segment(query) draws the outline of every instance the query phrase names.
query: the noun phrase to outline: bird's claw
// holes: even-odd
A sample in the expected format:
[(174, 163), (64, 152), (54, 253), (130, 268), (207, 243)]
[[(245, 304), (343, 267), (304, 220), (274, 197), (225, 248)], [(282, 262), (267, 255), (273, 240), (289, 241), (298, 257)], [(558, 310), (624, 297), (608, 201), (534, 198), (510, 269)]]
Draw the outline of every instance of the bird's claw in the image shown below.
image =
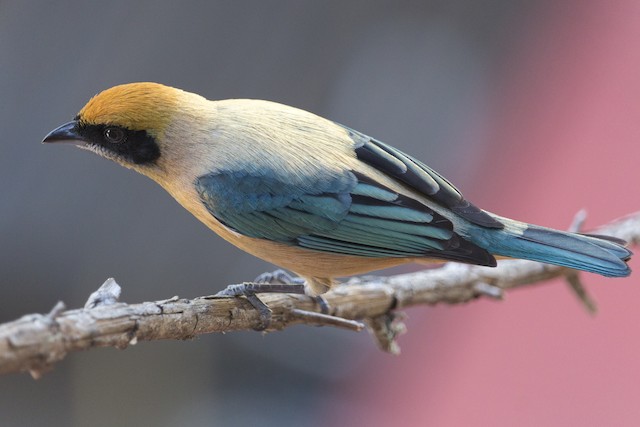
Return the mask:
[(256, 294), (259, 293), (286, 293), (305, 294), (305, 289), (304, 284), (294, 283), (285, 284), (255, 283), (251, 283), (233, 284), (228, 286), (224, 289), (213, 296), (218, 297), (235, 297), (244, 296), (253, 307), (258, 311), (261, 322), (261, 326), (255, 329), (261, 331), (268, 329), (271, 323), (272, 311)]
[(261, 326), (255, 329), (260, 331), (265, 330), (270, 326), (272, 313), (271, 309), (256, 295), (257, 292), (261, 292), (262, 284), (246, 283), (234, 284), (228, 286), (214, 295), (216, 297), (237, 297), (244, 296), (251, 305), (258, 311), (261, 324)]
[[(256, 294), (261, 293), (283, 293), (306, 294), (305, 289), (305, 279), (293, 276), (283, 270), (279, 269), (272, 272), (263, 273), (252, 282), (230, 285), (221, 291), (215, 294), (215, 297), (235, 297), (244, 296), (253, 307), (258, 311), (261, 322), (261, 326), (256, 330), (265, 330), (269, 328), (271, 321), (272, 311)], [(314, 296), (313, 298), (319, 306), (322, 314), (328, 314), (330, 311), (329, 303), (321, 296)]]

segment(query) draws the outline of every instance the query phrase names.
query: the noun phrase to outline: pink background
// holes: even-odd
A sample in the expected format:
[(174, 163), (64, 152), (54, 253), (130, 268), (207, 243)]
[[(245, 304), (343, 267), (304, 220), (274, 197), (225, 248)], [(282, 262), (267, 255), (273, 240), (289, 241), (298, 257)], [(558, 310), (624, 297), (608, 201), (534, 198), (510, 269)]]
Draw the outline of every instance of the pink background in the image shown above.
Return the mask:
[[(381, 354), (368, 361), (377, 373), (344, 386), (343, 393), (358, 402), (346, 411), (352, 423), (370, 426), (408, 425), (460, 426), (465, 425), (517, 426), (587, 426), (638, 425), (640, 421), (640, 289), (637, 277), (613, 280), (584, 273), (583, 280), (599, 305), (599, 314), (590, 319), (561, 280), (547, 285), (508, 292), (504, 303), (481, 301), (458, 307), (439, 307), (428, 310), (410, 310), (409, 333), (400, 340), (403, 352), (398, 360)], [(588, 208), (587, 228), (638, 210), (640, 139), (640, 2), (621, 2), (576, 2), (547, 8), (536, 20), (504, 65), (504, 79), (495, 96), (489, 131), (493, 143), (486, 151), (485, 165), (476, 178), (475, 196), (488, 209), (504, 215), (559, 228), (566, 228), (578, 208)], [(639, 269), (636, 259), (630, 265)], [(372, 407), (390, 410), (371, 411)]]

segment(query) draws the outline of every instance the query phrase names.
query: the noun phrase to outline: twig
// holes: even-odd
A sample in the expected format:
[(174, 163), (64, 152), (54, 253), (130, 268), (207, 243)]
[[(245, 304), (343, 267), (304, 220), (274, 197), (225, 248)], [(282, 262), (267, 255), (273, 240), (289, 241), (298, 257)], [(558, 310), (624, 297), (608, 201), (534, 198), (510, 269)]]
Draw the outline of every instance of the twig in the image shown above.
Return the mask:
[(306, 324), (320, 326), (332, 326), (354, 331), (359, 332), (366, 326), (360, 322), (310, 311), (297, 309), (292, 309), (291, 314)]
[[(36, 378), (49, 370), (69, 353), (96, 347), (115, 347), (123, 349), (138, 342), (165, 339), (190, 339), (199, 334), (259, 329), (261, 322), (259, 314), (245, 298), (199, 297), (191, 300), (174, 297), (167, 300), (134, 304), (118, 302), (120, 288), (114, 281), (109, 280), (90, 297), (85, 308), (65, 311), (61, 302), (47, 315), (34, 314), (0, 325), (0, 373), (28, 371)], [(325, 298), (332, 312), (327, 315), (319, 314), (320, 308), (314, 299), (305, 295), (287, 294), (261, 294), (261, 298), (273, 312), (269, 330), (279, 330), (295, 324), (328, 325), (358, 330), (362, 321), (369, 327), (381, 348), (392, 353), (400, 352), (395, 338), (404, 331), (402, 316), (394, 310), (415, 305), (445, 303), (458, 305), (480, 297), (501, 298), (504, 290), (542, 282), (557, 277), (567, 277), (570, 281), (577, 277), (576, 272), (566, 268), (519, 260), (500, 261), (496, 269), (452, 263), (439, 268), (387, 277), (364, 277), (354, 278), (326, 294)], [(640, 241), (640, 211), (600, 228), (595, 232), (622, 238), (636, 246)], [(591, 301), (585, 294), (580, 297), (590, 307)], [(572, 289), (585, 289), (581, 285)]]
[(121, 288), (113, 278), (108, 278), (100, 288), (91, 294), (85, 304), (84, 308), (87, 309), (95, 308), (99, 306), (103, 306), (112, 305), (118, 302), (121, 294)]
[[(581, 280), (580, 274), (576, 271), (569, 270), (566, 275), (565, 279), (570, 288), (586, 310), (591, 315), (595, 315), (597, 312), (597, 305), (593, 299), (591, 298)], [(586, 210), (583, 209), (577, 212), (569, 228), (569, 231), (574, 232), (580, 232), (582, 229), (586, 220), (587, 215)]]

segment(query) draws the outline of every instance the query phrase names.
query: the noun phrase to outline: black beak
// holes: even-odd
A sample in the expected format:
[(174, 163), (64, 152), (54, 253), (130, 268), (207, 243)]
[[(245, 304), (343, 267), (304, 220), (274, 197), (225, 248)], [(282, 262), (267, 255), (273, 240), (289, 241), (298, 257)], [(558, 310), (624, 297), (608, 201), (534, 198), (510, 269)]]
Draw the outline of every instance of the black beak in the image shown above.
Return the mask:
[(84, 145), (85, 141), (83, 137), (78, 133), (77, 125), (77, 121), (73, 120), (58, 127), (52, 131), (47, 134), (41, 143), (71, 143), (77, 145)]

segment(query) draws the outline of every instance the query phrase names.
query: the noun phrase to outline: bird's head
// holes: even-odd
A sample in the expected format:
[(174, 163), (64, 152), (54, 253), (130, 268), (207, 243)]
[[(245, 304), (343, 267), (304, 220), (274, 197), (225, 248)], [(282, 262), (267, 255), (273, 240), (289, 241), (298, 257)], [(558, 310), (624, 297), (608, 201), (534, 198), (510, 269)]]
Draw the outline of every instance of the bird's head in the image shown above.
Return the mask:
[(96, 95), (84, 106), (73, 120), (60, 126), (49, 133), (44, 139), (44, 143), (68, 142), (145, 174), (152, 175), (154, 170), (160, 168), (162, 161), (161, 157), (172, 150), (166, 134), (186, 104), (185, 97), (198, 97), (190, 101), (204, 100), (204, 98), (170, 87), (155, 83), (131, 83), (113, 87)]

